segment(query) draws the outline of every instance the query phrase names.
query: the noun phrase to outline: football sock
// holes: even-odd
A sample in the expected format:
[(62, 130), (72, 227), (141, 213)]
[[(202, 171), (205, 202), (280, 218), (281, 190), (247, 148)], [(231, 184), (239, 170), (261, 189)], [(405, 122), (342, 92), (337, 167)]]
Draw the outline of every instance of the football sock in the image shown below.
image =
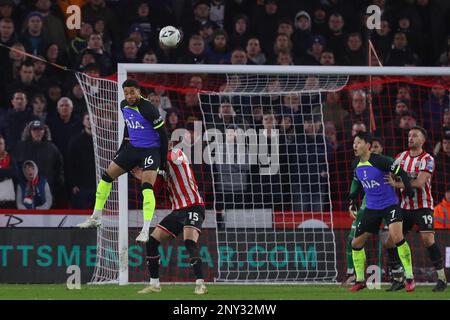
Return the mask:
[(401, 281), (403, 277), (403, 271), (400, 258), (398, 254), (398, 250), (395, 246), (394, 248), (387, 248), (388, 258), (388, 264), (390, 268), (392, 275), (393, 279), (397, 281)]
[(438, 275), (438, 278), (443, 281), (446, 282), (446, 278), (444, 269), (443, 268), (443, 262), (442, 258), (441, 253), (437, 244), (438, 243), (434, 243), (434, 244), (426, 248), (430, 259)]
[(103, 176), (97, 187), (95, 204), (94, 209), (96, 211), (102, 211), (107, 200), (109, 196), (112, 184), (112, 182), (108, 182), (103, 179)]
[[(150, 183), (144, 183), (142, 184), (143, 204), (143, 209), (144, 225), (146, 221), (147, 221), (151, 222), (154, 212), (156, 204), (156, 202), (152, 186)], [(147, 229), (150, 227), (149, 225)]]
[(197, 243), (192, 240), (188, 239), (186, 240), (185, 241), (185, 246), (188, 251), (191, 258), (190, 261), (191, 266), (194, 272), (196, 279), (203, 279), (202, 263), (202, 259), (199, 256), (197, 245)]
[(359, 282), (363, 282), (365, 279), (365, 270), (366, 256), (364, 248), (360, 248), (358, 249), (352, 248), (352, 256), (356, 274), (356, 281)]
[(405, 275), (407, 279), (414, 279), (412, 267), (412, 262), (411, 251), (409, 246), (405, 239), (404, 239), (399, 242), (396, 245), (400, 259), (405, 270)]
[[(160, 257), (158, 249), (160, 242), (151, 236), (150, 235), (149, 240), (146, 244), (146, 252), (147, 250), (146, 259), (147, 265), (150, 275), (151, 279), (160, 279), (159, 278), (159, 261)], [(158, 280), (158, 284), (159, 284), (159, 280)]]

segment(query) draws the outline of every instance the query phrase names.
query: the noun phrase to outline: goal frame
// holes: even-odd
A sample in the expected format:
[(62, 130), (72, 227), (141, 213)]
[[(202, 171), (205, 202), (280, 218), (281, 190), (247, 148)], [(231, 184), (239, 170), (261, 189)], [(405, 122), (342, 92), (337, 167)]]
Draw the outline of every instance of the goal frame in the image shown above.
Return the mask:
[[(273, 65), (269, 66), (253, 65), (212, 65), (190, 64), (150, 64), (128, 63), (119, 63), (117, 75), (118, 87), (118, 101), (122, 101), (124, 97), (123, 91), (120, 86), (127, 78), (128, 73), (178, 73), (197, 74), (201, 73), (214, 74), (257, 74), (276, 75), (280, 74), (293, 75), (342, 75), (353, 76), (357, 75), (368, 76), (450, 76), (450, 68), (442, 67), (366, 67), (352, 66), (348, 67), (344, 66), (277, 66)], [(127, 175), (124, 174), (118, 178), (119, 220), (119, 233), (118, 237), (119, 257), (119, 277), (118, 281), (119, 285), (125, 285), (129, 283), (128, 255), (128, 184)], [(118, 134), (117, 138), (119, 142), (121, 141), (125, 130), (124, 120), (121, 112), (119, 112), (118, 121)]]

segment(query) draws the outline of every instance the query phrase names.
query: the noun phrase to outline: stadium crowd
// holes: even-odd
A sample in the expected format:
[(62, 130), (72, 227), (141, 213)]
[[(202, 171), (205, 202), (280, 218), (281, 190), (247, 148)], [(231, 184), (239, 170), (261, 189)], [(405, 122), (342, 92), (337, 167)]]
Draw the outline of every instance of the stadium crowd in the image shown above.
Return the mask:
[[(421, 0), (374, 0), (370, 1), (348, 0), (170, 0), (135, 1), (103, 0), (52, 1), (48, 0), (0, 0), (0, 88), (0, 206), (8, 208), (91, 208), (95, 191), (95, 167), (91, 127), (82, 89), (73, 74), (22, 54), (21, 50), (59, 65), (97, 77), (110, 77), (117, 71), (117, 63), (153, 63), (287, 65), (338, 65), (351, 66), (368, 64), (367, 40), (370, 35), (380, 62), (371, 54), (371, 65), (400, 66), (448, 66), (450, 62), (450, 9), (445, 1)], [(448, 91), (449, 80), (444, 78), (423, 83), (411, 78), (394, 81), (373, 76), (370, 96), (367, 78), (351, 79), (348, 89), (338, 92), (329, 92), (322, 95), (324, 118), (316, 117), (320, 112), (319, 97), (289, 95), (267, 103), (251, 101), (252, 110), (238, 110), (233, 100), (221, 101), (218, 109), (212, 112), (210, 121), (228, 128), (228, 124), (280, 130), (282, 151), (281, 174), (270, 181), (247, 181), (253, 186), (279, 185), (279, 199), (267, 199), (268, 203), (311, 203), (311, 207), (292, 207), (291, 210), (322, 210), (322, 197), (330, 191), (334, 208), (343, 209), (351, 178), (352, 138), (358, 131), (372, 129), (385, 141), (385, 153), (393, 155), (407, 148), (407, 130), (416, 124), (422, 125), (429, 131), (428, 150), (435, 155), (437, 166), (433, 189), (436, 203), (440, 202), (450, 187), (450, 107)], [(168, 132), (180, 127), (192, 128), (191, 121), (202, 118), (197, 93), (176, 93), (152, 88), (144, 92), (165, 117)], [(233, 172), (219, 175), (225, 168), (215, 167), (216, 179), (225, 179), (239, 199), (228, 199), (226, 189), (220, 197), (226, 202), (261, 201), (249, 198), (255, 191), (234, 189), (247, 183), (246, 176), (253, 168), (239, 167)], [(167, 48), (158, 42), (159, 29), (167, 25), (175, 25), (183, 31), (183, 41), (177, 49)], [(382, 11), (381, 28), (370, 33), (365, 26), (367, 5), (376, 4)], [(82, 21), (80, 30), (67, 30), (66, 25), (66, 8), (73, 3), (81, 6)], [(304, 168), (309, 161), (327, 162), (302, 158), (302, 154), (327, 154), (330, 176), (326, 176), (327, 168)], [(193, 75), (185, 85), (199, 90), (208, 86), (209, 79), (202, 75)], [(301, 171), (317, 170), (317, 180), (301, 183)], [(210, 190), (207, 177), (198, 178), (201, 190)], [(330, 179), (331, 190), (315, 190), (324, 183)], [(195, 171), (203, 176), (207, 171), (203, 166)], [(237, 110), (245, 118), (236, 117)], [(313, 107), (305, 112), (305, 105)]]

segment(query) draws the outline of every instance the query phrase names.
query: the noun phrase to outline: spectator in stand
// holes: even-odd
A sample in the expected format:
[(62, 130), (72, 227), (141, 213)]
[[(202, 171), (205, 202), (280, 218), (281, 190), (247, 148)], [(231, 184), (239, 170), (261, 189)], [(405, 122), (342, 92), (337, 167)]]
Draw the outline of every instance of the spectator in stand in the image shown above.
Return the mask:
[(350, 94), (351, 102), (351, 110), (348, 116), (344, 120), (344, 128), (349, 128), (349, 124), (357, 121), (361, 121), (365, 124), (366, 128), (370, 128), (370, 111), (367, 107), (367, 97), (366, 93), (362, 90), (355, 90)]
[(46, 122), (47, 118), (47, 111), (46, 113), (47, 105), (47, 100), (44, 94), (39, 93), (32, 97), (31, 102), (33, 116), (34, 114), (38, 119), (44, 123)]
[(7, 152), (5, 139), (0, 134), (0, 208), (5, 209), (11, 209), (15, 208), (15, 191), (14, 182), (17, 177), (17, 170), (15, 162), (11, 155)]
[(55, 196), (56, 207), (61, 207), (65, 198), (63, 160), (62, 156), (58, 149), (51, 141), (51, 136), (49, 128), (38, 120), (34, 120), (27, 125), (23, 131), (22, 138), (13, 151), (13, 155), (19, 165), (23, 165), (25, 161), (30, 160), (34, 161), (42, 174), (42, 175), (46, 177), (53, 195)]
[(308, 48), (309, 48), (312, 41), (311, 24), (311, 18), (307, 11), (301, 11), (296, 14), (295, 19), (295, 30), (293, 36), (293, 43), (294, 45), (293, 50), (295, 55), (301, 59), (306, 56)]
[(67, 46), (67, 39), (65, 31), (65, 23), (59, 18), (54, 15), (51, 11), (52, 4), (51, 0), (36, 0), (35, 5), (37, 11), (42, 15), (43, 23), (43, 32), (48, 35), (49, 39), (54, 43), (56, 43), (61, 50), (66, 50)]
[(198, 90), (202, 90), (203, 88), (203, 80), (201, 76), (199, 75), (192, 75), (190, 79), (189, 80), (188, 87), (194, 88)]
[(278, 22), (280, 18), (280, 14), (278, 8), (278, 0), (264, 0), (264, 6), (257, 6), (255, 13), (252, 17), (252, 29), (257, 38), (260, 40), (262, 49), (265, 52), (272, 52), (273, 48), (274, 41), (277, 34), (277, 30)]
[(62, 96), (62, 87), (60, 83), (59, 83), (55, 80), (54, 82), (50, 83), (47, 89), (46, 95), (48, 99), (47, 100), (48, 104), (47, 105), (47, 110), (49, 117), (54, 117), (52, 116), (56, 115), (57, 109), (57, 103)]
[(139, 63), (140, 61), (138, 54), (139, 50), (139, 49), (135, 41), (129, 38), (123, 42), (122, 51), (119, 56), (118, 61), (118, 62), (123, 63)]
[(222, 97), (220, 103), (218, 111), (214, 117), (214, 120), (211, 122), (214, 124), (214, 128), (218, 129), (220, 132), (224, 133), (227, 128), (235, 128), (235, 129), (239, 128), (245, 130), (247, 124), (245, 120), (236, 114), (236, 113), (230, 99), (227, 97)]
[(294, 65), (294, 60), (291, 53), (289, 52), (287, 52), (279, 51), (276, 57), (276, 65)]
[(38, 11), (34, 11), (29, 13), (25, 20), (26, 27), (20, 37), (20, 42), (24, 44), (27, 52), (36, 55), (45, 55), (45, 50), (49, 45), (51, 41), (47, 34), (44, 33), (43, 26), (43, 16)]
[(423, 124), (424, 128), (430, 133), (434, 136), (438, 136), (441, 132), (440, 126), (442, 122), (444, 112), (443, 112), (446, 108), (450, 107), (450, 101), (449, 97), (448, 92), (441, 82), (439, 82), (434, 84), (432, 88), (428, 98), (422, 108)]
[(281, 18), (278, 23), (277, 31), (277, 35), (282, 34), (284, 34), (288, 36), (289, 40), (293, 41), (294, 27), (292, 21), (288, 18)]
[[(287, 114), (291, 116), (293, 120), (293, 124), (296, 126), (302, 125), (303, 121), (301, 106), (300, 99), (299, 95), (295, 94), (289, 94), (291, 95), (287, 95), (283, 96), (283, 105), (285, 108), (283, 109), (285, 114)], [(296, 131), (300, 131), (298, 127)]]
[(410, 101), (409, 101), (405, 99), (401, 99), (396, 101), (395, 108), (395, 113), (393, 116), (389, 116), (389, 121), (386, 117), (385, 121), (382, 121), (380, 125), (381, 128), (380, 128), (383, 132), (383, 136), (393, 136), (394, 134), (395, 129), (398, 128), (400, 121), (401, 116), (404, 112), (411, 111), (410, 108)]
[(20, 90), (26, 93), (28, 99), (29, 99), (40, 91), (34, 79), (34, 65), (32, 61), (28, 60), (22, 63), (19, 69), (19, 77), (14, 81), (8, 85), (7, 93), (7, 97), (10, 98), (14, 92)]
[(331, 50), (325, 49), (324, 50), (321, 54), (320, 59), (319, 61), (320, 65), (336, 65), (334, 53)]
[(137, 4), (136, 13), (135, 17), (132, 18), (133, 24), (129, 27), (137, 26), (142, 34), (142, 40), (143, 44), (147, 47), (152, 47), (156, 44), (157, 40), (157, 33), (156, 35), (157, 26), (154, 22), (154, 20), (152, 24), (152, 16), (153, 12), (150, 10), (149, 3), (143, 0), (139, 0)]
[[(112, 35), (114, 42), (117, 42), (121, 35), (120, 26), (117, 22), (116, 16), (113, 10), (107, 6), (105, 0), (88, 0), (88, 3), (82, 7), (81, 13), (84, 21), (93, 21), (97, 22), (102, 21), (103, 27), (101, 27), (105, 30), (99, 30), (98, 27), (96, 32), (107, 35)], [(104, 39), (104, 42), (106, 46), (106, 39)], [(94, 24), (94, 31), (96, 28)]]
[(244, 49), (240, 48), (237, 48), (233, 50), (231, 54), (231, 61), (230, 61), (232, 65), (244, 65), (248, 64), (248, 60), (247, 55)]
[(348, 37), (346, 44), (346, 48), (345, 50), (343, 64), (351, 66), (363, 66), (367, 64), (366, 53), (363, 46), (362, 38), (360, 33), (350, 33)]
[(371, 40), (374, 46), (379, 57), (385, 58), (390, 50), (393, 42), (393, 38), (389, 21), (383, 17), (380, 22), (380, 28), (375, 30)]
[(106, 29), (105, 22), (103, 19), (99, 19), (95, 21), (93, 26), (94, 28), (94, 33), (101, 35), (103, 43), (103, 47), (105, 51), (111, 54), (118, 48), (120, 47), (118, 40), (116, 39), (114, 43), (111, 35)]
[(179, 111), (175, 108), (171, 108), (167, 110), (165, 124), (166, 122), (166, 126), (169, 136), (175, 130), (184, 126), (184, 121), (183, 123), (182, 118)]
[(103, 39), (101, 35), (97, 33), (91, 33), (88, 39), (87, 46), (85, 50), (89, 50), (90, 52), (94, 54), (95, 62), (99, 64), (101, 69), (101, 74), (105, 76), (111, 74), (114, 68), (112, 58), (108, 52), (104, 48)]
[(227, 33), (223, 30), (217, 29), (214, 33), (212, 37), (212, 41), (208, 47), (204, 50), (205, 59), (211, 64), (230, 64), (231, 53), (228, 47), (228, 37)]
[(258, 38), (250, 38), (247, 43), (246, 50), (248, 61), (249, 64), (262, 65), (266, 64), (266, 58), (264, 54), (261, 49), (260, 43)]
[(392, 48), (389, 52), (385, 59), (385, 66), (400, 66), (415, 65), (419, 62), (419, 58), (417, 54), (412, 51), (408, 45), (408, 41), (405, 33), (401, 32), (396, 32), (394, 36), (393, 44)]
[[(46, 49), (46, 54), (45, 56), (46, 60), (52, 63), (64, 66), (67, 66), (69, 61), (65, 49), (61, 50), (56, 43), (51, 43)], [(64, 81), (64, 80), (67, 75), (65, 71), (55, 67), (51, 67), (47, 69), (47, 76), (51, 78), (60, 80)]]
[[(15, 29), (13, 20), (9, 18), (4, 18), (0, 19), (0, 44), (11, 47), (16, 41)], [(3, 66), (3, 63), (8, 60), (9, 56), (9, 51), (8, 49), (4, 47), (0, 47), (0, 66)]]
[(436, 163), (436, 176), (434, 180), (433, 190), (434, 190), (436, 196), (435, 199), (442, 199), (444, 196), (444, 191), (450, 189), (450, 132), (443, 137), (440, 143), (441, 145), (441, 150), (434, 155)]
[(188, 52), (186, 55), (182, 56), (178, 59), (178, 63), (189, 64), (203, 64), (207, 63), (206, 57), (205, 54), (205, 45), (204, 41), (201, 36), (197, 35), (193, 35), (189, 40), (189, 45)]
[(67, 160), (67, 150), (68, 144), (71, 138), (81, 132), (83, 128), (82, 123), (79, 117), (73, 113), (73, 104), (71, 100), (67, 97), (63, 97), (58, 100), (57, 105), (57, 114), (49, 119), (48, 120), (48, 125), (53, 138), (53, 142), (58, 148), (62, 155), (66, 163)]
[(215, 25), (209, 21), (203, 21), (200, 26), (198, 34), (201, 36), (205, 43), (205, 45), (210, 45), (213, 39), (214, 29)]
[[(7, 60), (0, 62), (2, 72), (0, 73), (0, 114), (2, 113), (1, 109), (5, 109), (9, 102), (10, 97), (7, 97), (7, 87), (14, 81), (19, 77), (19, 69), (22, 64), (26, 59), (26, 56), (23, 54), (14, 50), (9, 50), (9, 55)], [(14, 49), (22, 51), (20, 52), (25, 52), (23, 45), (19, 43), (15, 43), (12, 47)]]
[(17, 198), (16, 196), (17, 209), (24, 210), (47, 210), (51, 208), (53, 201), (52, 193), (46, 178), (45, 176), (39, 173), (39, 169), (35, 162), (31, 160), (27, 160), (22, 165), (23, 177), (17, 187)]
[(86, 102), (84, 98), (84, 94), (80, 84), (76, 80), (72, 85), (70, 90), (71, 92), (69, 96), (69, 97), (73, 104), (73, 113), (77, 116), (81, 117), (86, 111), (87, 113), (87, 107)]
[(87, 45), (89, 37), (94, 31), (92, 24), (84, 20), (81, 24), (81, 28), (79, 29), (75, 38), (70, 41), (69, 52), (70, 56), (73, 57), (79, 56), (82, 51), (87, 48)]
[(147, 98), (158, 110), (160, 115), (164, 120), (166, 117), (167, 111), (164, 109), (163, 108), (161, 102), (161, 97), (153, 92), (152, 92), (148, 94)]
[(7, 114), (4, 117), (1, 125), (0, 126), (1, 129), (0, 132), (5, 139), (9, 150), (14, 150), (17, 143), (21, 138), (22, 133), (24, 129), (29, 122), (39, 118), (25, 110), (29, 101), (28, 100), (26, 94), (22, 90), (18, 90), (14, 92), (11, 100), (12, 108), (8, 110)]
[(450, 229), (450, 183), (445, 190), (446, 190), (445, 195), (441, 202), (435, 207), (434, 212), (434, 228), (439, 229)]
[(79, 71), (84, 71), (84, 70), (88, 65), (97, 63), (96, 62), (96, 55), (94, 51), (89, 49), (84, 49), (80, 54), (78, 61), (80, 61), (76, 64), (75, 68)]
[(150, 49), (145, 52), (142, 59), (142, 63), (153, 64), (159, 63), (158, 62), (158, 58), (154, 51)]
[(193, 3), (192, 11), (193, 13), (193, 17), (184, 20), (182, 29), (185, 37), (188, 38), (197, 33), (202, 23), (208, 22), (215, 26), (217, 25), (210, 20), (210, 1), (202, 0), (198, 0)]
[(79, 133), (72, 137), (69, 143), (68, 148), (67, 166), (66, 177), (70, 188), (71, 196), (71, 206), (75, 209), (89, 209), (93, 207), (95, 199), (95, 195), (96, 189), (94, 148), (89, 114), (85, 113), (83, 116), (83, 130)]
[[(292, 49), (293, 47), (292, 42), (287, 34), (278, 34), (275, 39), (272, 52), (272, 59), (276, 59), (277, 63), (278, 62), (279, 54), (280, 53), (290, 54), (292, 59)], [(270, 64), (274, 64), (273, 62)]]
[(230, 44), (232, 48), (236, 48), (239, 47), (244, 48), (250, 38), (249, 25), (249, 21), (247, 16), (243, 14), (239, 14), (235, 16), (233, 27), (233, 31), (230, 37)]
[(329, 29), (326, 37), (327, 39), (327, 43), (329, 47), (335, 54), (336, 60), (340, 65), (344, 59), (345, 53), (344, 49), (346, 46), (346, 42), (348, 37), (346, 32), (344, 30), (344, 24), (345, 26), (344, 17), (340, 13), (334, 12), (336, 13), (331, 14), (328, 21), (328, 25)]
[(216, 24), (220, 29), (224, 29), (225, 16), (227, 5), (227, 3), (223, 0), (210, 0), (210, 20)]
[(3, 0), (1, 1), (0, 2), (0, 19), (2, 18), (6, 18), (13, 19), (15, 15), (14, 12), (14, 6), (15, 4), (13, 0)]
[(318, 35), (314, 36), (313, 36), (311, 45), (307, 52), (307, 54), (301, 61), (300, 59), (300, 64), (305, 65), (319, 65), (321, 55), (324, 50), (326, 43), (325, 37)]
[[(419, 26), (415, 26), (408, 14), (404, 12), (400, 16), (398, 20), (398, 27), (397, 32), (402, 32), (406, 35), (408, 43), (409, 48), (414, 52), (421, 53), (420, 57), (425, 52), (421, 50), (425, 42), (423, 36), (418, 27)], [(433, 48), (428, 48), (431, 49)]]
[(146, 51), (150, 48), (149, 47), (148, 43), (144, 42), (145, 34), (144, 36), (144, 31), (140, 26), (139, 24), (135, 23), (130, 26), (130, 27), (128, 31), (128, 38), (134, 40), (138, 48), (138, 56), (141, 60)]
[(417, 125), (417, 115), (412, 111), (408, 110), (401, 113), (400, 119), (398, 123), (398, 126), (394, 128), (392, 135), (385, 136), (386, 146), (386, 155), (396, 156), (400, 151), (408, 148), (408, 133), (411, 128)]
[(321, 106), (317, 106), (313, 108), (312, 113), (316, 114), (323, 113), (323, 122), (333, 122), (334, 126), (339, 134), (339, 138), (342, 139), (344, 138), (343, 133), (344, 123), (344, 119), (348, 117), (349, 113), (343, 109), (342, 104), (341, 97), (341, 93), (338, 91), (330, 91), (326, 93), (325, 100), (321, 110)]
[[(40, 60), (35, 59), (33, 60), (34, 72), (34, 80), (38, 88), (43, 88), (47, 87), (48, 83), (49, 77), (47, 70), (47, 64), (44, 62)], [(38, 56), (39, 58), (44, 59), (46, 58), (42, 56)]]
[(312, 33), (314, 34), (325, 35), (329, 32), (328, 23), (327, 11), (324, 5), (320, 4), (317, 4), (314, 9), (312, 17)]

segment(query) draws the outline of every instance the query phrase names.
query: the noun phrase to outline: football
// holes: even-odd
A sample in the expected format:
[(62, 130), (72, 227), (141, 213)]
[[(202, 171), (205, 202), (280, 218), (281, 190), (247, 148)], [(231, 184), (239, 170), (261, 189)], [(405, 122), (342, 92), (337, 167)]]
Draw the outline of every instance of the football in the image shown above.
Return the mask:
[(160, 30), (159, 37), (160, 42), (164, 45), (168, 47), (174, 47), (178, 45), (181, 39), (181, 35), (180, 31), (176, 28), (172, 26), (166, 26)]

